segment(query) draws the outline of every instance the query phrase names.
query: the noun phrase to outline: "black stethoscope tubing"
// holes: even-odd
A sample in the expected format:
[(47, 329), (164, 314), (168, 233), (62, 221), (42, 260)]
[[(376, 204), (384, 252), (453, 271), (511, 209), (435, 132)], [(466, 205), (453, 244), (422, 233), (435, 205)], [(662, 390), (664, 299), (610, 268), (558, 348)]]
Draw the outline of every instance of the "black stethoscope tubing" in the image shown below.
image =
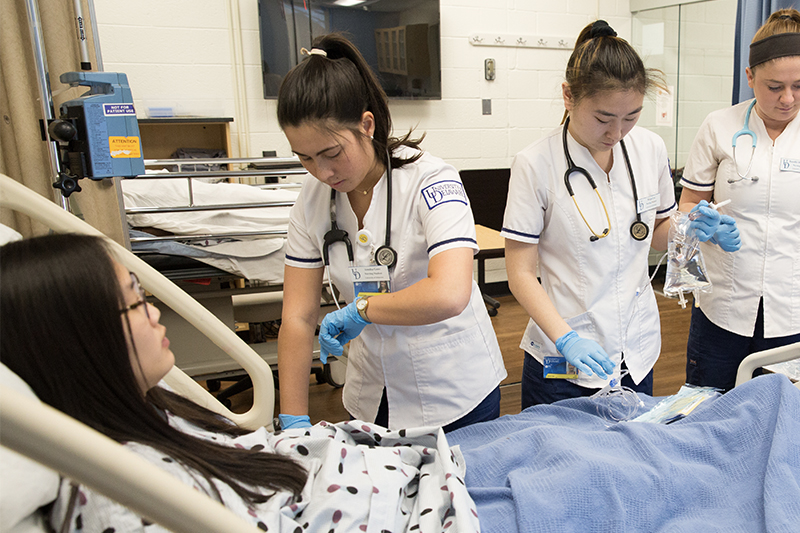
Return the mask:
[[(396, 264), (397, 258), (397, 253), (390, 245), (391, 231), (392, 205), (392, 176), (391, 159), (387, 149), (387, 187), (386, 230), (384, 245), (378, 248), (375, 252), (375, 259), (378, 265), (386, 266), (391, 269)], [(336, 221), (336, 211), (335, 206), (336, 190), (332, 188), (331, 193), (330, 206), (331, 228), (323, 237), (323, 259), (325, 267), (330, 265), (328, 250), (329, 246), (337, 242), (344, 242), (350, 263), (353, 264), (354, 258), (352, 246), (347, 232), (339, 228)]]
[[(636, 217), (636, 221), (631, 225), (630, 231), (631, 235), (635, 240), (642, 241), (649, 235), (649, 226), (641, 220), (641, 215), (638, 208), (638, 193), (633, 171), (625, 144), (624, 139), (620, 139), (620, 144), (628, 173), (631, 182), (633, 194)], [(562, 133), (562, 139), (563, 147), (568, 167), (564, 176), (564, 181), (567, 189), (574, 202), (574, 192), (570, 182), (570, 177), (572, 173), (577, 172), (585, 177), (595, 192), (599, 195), (596, 184), (591, 175), (585, 168), (576, 166), (569, 152), (567, 140), (567, 134), (570, 117), (568, 116), (565, 121)], [(589, 240), (593, 242), (599, 240), (598, 235), (592, 235)], [(604, 238), (608, 233), (609, 229), (606, 229), (602, 235)]]

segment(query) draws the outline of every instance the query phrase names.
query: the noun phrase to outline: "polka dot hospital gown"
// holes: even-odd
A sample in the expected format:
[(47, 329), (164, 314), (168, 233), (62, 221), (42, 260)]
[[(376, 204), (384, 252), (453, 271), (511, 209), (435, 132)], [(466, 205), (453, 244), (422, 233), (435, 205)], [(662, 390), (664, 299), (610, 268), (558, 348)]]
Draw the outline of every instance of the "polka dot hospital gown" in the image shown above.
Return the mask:
[[(310, 474), (300, 497), (296, 498), (286, 492), (276, 493), (264, 504), (248, 505), (225, 483), (215, 482), (225, 505), (242, 518), (263, 530), (286, 533), (321, 532), (474, 532), (480, 530), (475, 506), (464, 485), (464, 464), (457, 447), (451, 450), (440, 428), (422, 428), (394, 431), (360, 421), (353, 421), (331, 424), (323, 422), (309, 429), (292, 429), (273, 434), (263, 429), (238, 437), (231, 437), (202, 430), (182, 419), (170, 415), (170, 424), (187, 433), (232, 446), (273, 451), (297, 459)], [(81, 485), (68, 531), (85, 533), (141, 532), (152, 533), (166, 530), (148, 522), (112, 500)], [(204, 478), (150, 447), (130, 442), (127, 447), (199, 490), (212, 494)], [(70, 484), (64, 480), (52, 517), (52, 524), (57, 531), (61, 527), (69, 500)]]

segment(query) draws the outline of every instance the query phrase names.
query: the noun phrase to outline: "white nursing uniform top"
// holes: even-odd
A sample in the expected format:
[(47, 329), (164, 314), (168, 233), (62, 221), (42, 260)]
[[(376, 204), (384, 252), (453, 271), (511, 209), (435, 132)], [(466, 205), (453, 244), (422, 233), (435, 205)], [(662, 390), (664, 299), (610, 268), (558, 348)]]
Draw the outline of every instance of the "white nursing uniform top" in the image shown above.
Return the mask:
[[(563, 179), (567, 167), (562, 141), (562, 126), (528, 147), (514, 157), (502, 233), (505, 238), (538, 245), (539, 269), (542, 284), (561, 317), (581, 336), (598, 342), (617, 365), (615, 372), (618, 376), (622, 352), (632, 378), (637, 384), (650, 372), (660, 352), (660, 324), (656, 300), (648, 277), (648, 257), (653, 228), (657, 220), (667, 217), (677, 208), (666, 148), (660, 136), (636, 126), (624, 138), (637, 186), (638, 198), (647, 208), (641, 212), (641, 219), (651, 228), (648, 237), (642, 241), (633, 240), (629, 229), (637, 217), (632, 186), (620, 144), (613, 147), (613, 167), (607, 176), (584, 147), (568, 134), (568, 147), (575, 164), (586, 169), (592, 176), (608, 211), (611, 224), (609, 236), (590, 242), (591, 233), (570, 196)], [(585, 176), (572, 172), (570, 181), (576, 200), (588, 222), (600, 234), (607, 225), (602, 206)], [(558, 355), (555, 345), (531, 318), (519, 346), (542, 363), (544, 357)], [(607, 382), (595, 376), (580, 375), (574, 382), (583, 387), (600, 388)]]
[[(421, 425), (441, 426), (457, 420), (475, 408), (507, 376), (494, 331), (477, 284), (473, 281), (470, 302), (460, 315), (437, 323), (421, 326), (368, 325), (350, 344), (343, 402), (349, 413), (359, 419), (374, 421), (385, 386), (389, 407), (389, 427), (393, 429)], [(393, 170), (391, 245), (398, 253), (397, 265), (390, 271), (391, 290), (397, 292), (427, 277), (428, 263), (431, 257), (446, 250), (466, 247), (478, 251), (472, 212), (458, 172), (439, 158), (424, 153), (418, 161)], [(330, 187), (315, 179), (305, 182), (297, 202), (291, 211), (286, 252), (286, 265), (302, 268), (322, 268), (323, 235), (330, 229)], [(356, 241), (358, 223), (346, 194), (336, 193), (337, 225), (348, 233), (353, 246), (355, 265), (371, 265), (374, 250), (384, 244), (386, 227), (387, 181), (385, 173), (374, 188), (371, 203), (364, 217), (364, 228), (372, 234), (373, 246), (363, 246)], [(355, 299), (345, 244), (338, 242), (329, 247), (330, 276), (346, 301)], [(415, 153), (405, 147), (398, 155), (408, 157)]]
[[(764, 313), (764, 335), (768, 338), (800, 334), (800, 121), (796, 117), (773, 143), (755, 109), (751, 112), (749, 127), (758, 137), (749, 177), (757, 176), (758, 180), (739, 180), (733, 157), (732, 138), (743, 126), (750, 100), (709, 114), (701, 126), (691, 148), (681, 183), (684, 187), (699, 191), (713, 191), (715, 202), (732, 200), (719, 211), (735, 218), (741, 236), (742, 248), (734, 253), (725, 252), (719, 246), (708, 243), (700, 244), (712, 285), (712, 292), (701, 295), (700, 306), (705, 315), (718, 326), (741, 336), (753, 336), (759, 299), (763, 297)], [(737, 141), (738, 172), (745, 173), (752, 151), (752, 137), (740, 136)]]

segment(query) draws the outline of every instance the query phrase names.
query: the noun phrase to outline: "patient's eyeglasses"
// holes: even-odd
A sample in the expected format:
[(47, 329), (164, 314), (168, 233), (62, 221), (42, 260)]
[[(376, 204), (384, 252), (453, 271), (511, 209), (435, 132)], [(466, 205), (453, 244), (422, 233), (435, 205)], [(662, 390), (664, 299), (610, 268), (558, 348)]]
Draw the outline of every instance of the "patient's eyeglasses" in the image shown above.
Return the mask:
[(139, 299), (134, 303), (120, 310), (120, 314), (124, 314), (131, 310), (135, 309), (141, 306), (144, 306), (144, 312), (148, 319), (150, 319), (149, 309), (147, 305), (145, 289), (141, 285), (137, 276), (134, 272), (130, 272), (132, 282), (134, 291), (139, 295)]

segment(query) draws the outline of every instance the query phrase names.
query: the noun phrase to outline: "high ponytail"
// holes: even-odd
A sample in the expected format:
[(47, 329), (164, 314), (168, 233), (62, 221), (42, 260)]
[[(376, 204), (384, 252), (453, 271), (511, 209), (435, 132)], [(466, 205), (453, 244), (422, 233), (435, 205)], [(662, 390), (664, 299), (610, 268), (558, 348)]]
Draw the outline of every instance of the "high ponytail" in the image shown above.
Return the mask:
[(638, 54), (628, 42), (617, 36), (616, 32), (603, 20), (598, 20), (583, 28), (576, 41), (575, 47), (569, 59), (566, 71), (566, 82), (575, 101), (591, 97), (601, 92), (611, 90), (632, 90), (645, 95), (655, 87), (666, 90), (666, 84), (660, 71), (653, 69), (646, 69), (642, 60)]
[[(422, 139), (410, 139), (411, 131), (402, 138), (391, 137), (392, 126), (387, 97), (372, 69), (352, 42), (339, 33), (333, 33), (315, 38), (308, 57), (288, 72), (279, 89), (277, 115), (280, 128), (297, 127), (308, 122), (313, 122), (332, 131), (344, 127), (358, 135), (362, 134), (358, 127), (364, 112), (371, 111), (375, 120), (375, 131), (371, 141), (377, 160), (384, 161), (388, 150), (391, 155), (392, 167), (398, 168), (419, 158), (421, 154), (405, 159), (395, 157), (394, 151), (402, 145), (418, 149)], [(325, 53), (312, 53), (318, 49)]]

